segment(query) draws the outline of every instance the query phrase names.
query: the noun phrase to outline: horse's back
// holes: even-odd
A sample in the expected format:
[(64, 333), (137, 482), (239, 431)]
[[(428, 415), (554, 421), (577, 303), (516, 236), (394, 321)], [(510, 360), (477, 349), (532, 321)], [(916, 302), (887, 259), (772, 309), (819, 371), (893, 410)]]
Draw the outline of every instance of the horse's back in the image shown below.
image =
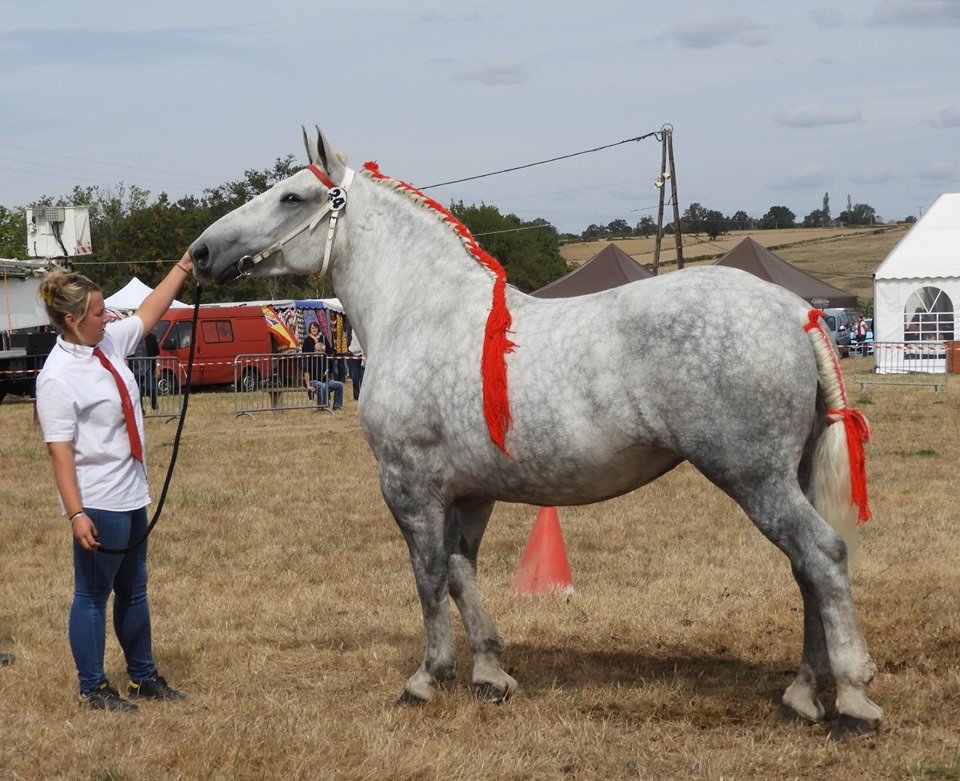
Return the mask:
[[(549, 493), (553, 503), (592, 501), (632, 490), (689, 458), (707, 474), (727, 468), (752, 476), (772, 464), (796, 462), (810, 433), (817, 384), (815, 360), (802, 325), (809, 306), (796, 296), (744, 272), (707, 268), (686, 270), (573, 299), (542, 300), (518, 295), (512, 303), (514, 351), (508, 356), (508, 390), (513, 424), (506, 441), (514, 462), (493, 451), (484, 469), (477, 469), (476, 450), (467, 457), (461, 480), (496, 483), (503, 498), (537, 503)], [(456, 452), (451, 455), (451, 466), (462, 460)]]

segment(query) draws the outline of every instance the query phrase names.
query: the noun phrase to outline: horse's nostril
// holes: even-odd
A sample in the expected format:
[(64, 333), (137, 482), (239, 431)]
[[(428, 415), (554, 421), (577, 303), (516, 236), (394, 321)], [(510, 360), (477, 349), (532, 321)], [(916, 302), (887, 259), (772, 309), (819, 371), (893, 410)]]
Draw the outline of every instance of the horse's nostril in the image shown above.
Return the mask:
[(204, 243), (191, 249), (191, 256), (195, 264), (198, 268), (202, 269), (208, 266), (210, 261), (210, 254), (208, 248)]

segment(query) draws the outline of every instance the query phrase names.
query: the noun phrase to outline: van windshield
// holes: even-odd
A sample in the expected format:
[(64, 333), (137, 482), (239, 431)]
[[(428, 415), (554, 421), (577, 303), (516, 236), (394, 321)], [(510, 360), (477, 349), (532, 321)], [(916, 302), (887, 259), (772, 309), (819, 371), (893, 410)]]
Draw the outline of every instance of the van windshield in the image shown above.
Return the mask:
[(170, 324), (170, 320), (165, 319), (161, 319), (154, 327), (151, 332), (158, 341), (158, 343), (162, 342), (164, 334), (165, 335)]

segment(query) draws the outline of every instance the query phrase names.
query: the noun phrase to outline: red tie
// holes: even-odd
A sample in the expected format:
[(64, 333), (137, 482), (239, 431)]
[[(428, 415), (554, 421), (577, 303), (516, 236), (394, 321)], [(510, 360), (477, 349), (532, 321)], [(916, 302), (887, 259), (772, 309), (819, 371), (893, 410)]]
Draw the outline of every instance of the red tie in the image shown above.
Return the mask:
[(94, 347), (93, 353), (111, 374), (115, 380), (119, 393), (130, 444), (131, 453), (136, 460), (142, 463), (143, 459), (142, 445), (136, 423), (135, 414), (130, 396), (123, 380), (115, 368), (99, 347)]

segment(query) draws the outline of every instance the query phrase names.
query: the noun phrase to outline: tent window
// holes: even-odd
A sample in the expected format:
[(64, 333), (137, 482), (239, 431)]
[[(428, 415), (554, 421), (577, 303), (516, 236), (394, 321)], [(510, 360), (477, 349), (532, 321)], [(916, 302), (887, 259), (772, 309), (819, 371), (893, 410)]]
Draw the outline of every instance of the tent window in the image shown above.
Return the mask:
[(914, 291), (908, 299), (904, 311), (904, 341), (932, 340), (937, 341), (954, 340), (954, 308), (950, 297), (939, 288), (928, 286)]

